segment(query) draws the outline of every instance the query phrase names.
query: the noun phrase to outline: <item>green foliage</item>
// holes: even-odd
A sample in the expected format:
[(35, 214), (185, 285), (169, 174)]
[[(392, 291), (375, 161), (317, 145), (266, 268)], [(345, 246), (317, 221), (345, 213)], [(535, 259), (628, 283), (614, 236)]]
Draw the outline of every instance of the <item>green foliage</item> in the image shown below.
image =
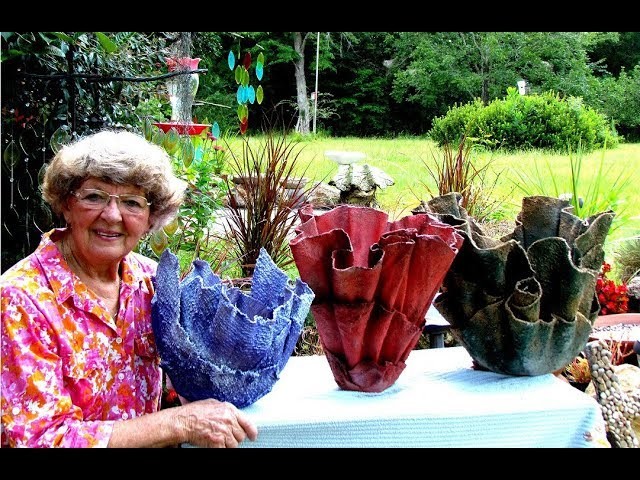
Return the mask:
[(278, 268), (284, 269), (293, 263), (288, 241), (294, 230), (297, 219), (296, 209), (309, 192), (304, 190), (303, 177), (296, 174), (298, 159), (302, 149), (284, 135), (268, 132), (255, 147), (248, 139), (242, 137), (242, 151), (239, 155), (230, 151), (230, 160), (229, 165), (235, 181), (238, 186), (235, 191), (228, 184), (228, 212), (223, 225), (226, 235), (231, 242), (234, 256), (239, 261), (243, 275), (248, 278), (252, 275), (261, 247), (265, 249)]
[(217, 213), (222, 206), (222, 201), (228, 188), (222, 175), (227, 162), (227, 149), (208, 137), (205, 132), (198, 136), (179, 135), (173, 127), (165, 135), (158, 127), (150, 126), (148, 118), (145, 122), (145, 136), (150, 140), (162, 146), (171, 156), (176, 175), (187, 183), (185, 200), (181, 206), (176, 221), (139, 243), (138, 250), (146, 255), (158, 258), (164, 249), (168, 248), (180, 258), (182, 271), (188, 268), (194, 259), (199, 258), (219, 265), (221, 260), (211, 261), (220, 257), (220, 251), (216, 244), (220, 240), (213, 230)]
[(492, 149), (499, 148), (506, 151), (535, 148), (561, 152), (579, 149), (586, 151), (602, 148), (605, 144), (610, 147), (617, 146), (618, 138), (605, 116), (584, 105), (582, 99), (575, 97), (562, 98), (550, 91), (539, 95), (520, 96), (514, 87), (509, 87), (505, 98), (493, 101), (485, 107), (481, 106), (477, 100), (470, 104), (454, 107), (444, 116), (434, 119), (433, 127), (429, 133), (430, 137), (439, 144), (464, 135), (471, 137)]
[(565, 95), (582, 96), (588, 87), (587, 80), (591, 73), (587, 62), (586, 49), (602, 39), (584, 32), (402, 32), (395, 44), (394, 64), (391, 70), (393, 77), (393, 88), (391, 95), (402, 105), (408, 104), (417, 106), (429, 120), (445, 114), (451, 105), (468, 103), (479, 97), (485, 105), (502, 95), (509, 86), (514, 86), (519, 78), (527, 78), (535, 93), (553, 90)]
[[(345, 37), (335, 33), (322, 42), (321, 52), (327, 50), (332, 54), (329, 62), (321, 60), (320, 67), (327, 66), (320, 71), (318, 126), (342, 136), (355, 135), (368, 137), (377, 136), (387, 136), (396, 131), (419, 126), (420, 121), (415, 115), (415, 111), (410, 105), (406, 105), (409, 111), (407, 117), (398, 118), (393, 114), (400, 111), (399, 105), (388, 93), (392, 87), (393, 79), (383, 61), (393, 57), (392, 44), (398, 34), (394, 32), (352, 32), (348, 47), (344, 49)], [(311, 70), (316, 62), (309, 62), (309, 77), (314, 78), (316, 72)], [(324, 100), (330, 95), (330, 103)], [(331, 115), (321, 115), (326, 112)]]
[(615, 272), (622, 283), (627, 283), (636, 276), (640, 275), (640, 233), (637, 236), (623, 239), (614, 247)]
[(628, 140), (635, 140), (640, 139), (640, 65), (636, 65), (629, 73), (623, 68), (617, 78), (610, 75), (594, 78), (590, 82), (590, 88), (586, 99), (589, 103), (612, 119), (617, 130)]
[(463, 136), (459, 141), (456, 150), (450, 142), (445, 143), (442, 149), (442, 159), (438, 160), (432, 151), (432, 157), (435, 164), (435, 168), (422, 159), (422, 163), (437, 186), (437, 194), (433, 193), (426, 182), (422, 182), (422, 186), (426, 188), (432, 198), (455, 192), (461, 194), (460, 206), (466, 209), (469, 214), (479, 221), (483, 221), (497, 213), (501, 202), (497, 199), (491, 198), (501, 173), (494, 176), (491, 182), (488, 178), (487, 173), (492, 160), (479, 167), (476, 166), (472, 158), (473, 142), (468, 140)]
[[(154, 82), (127, 82), (119, 79), (153, 75), (165, 44), (162, 36), (157, 33), (126, 32), (2, 32), (2, 146), (13, 143), (20, 146), (20, 153), (12, 169), (4, 163), (1, 177), (3, 192), (14, 192), (10, 201), (2, 202), (3, 233), (2, 244), (2, 266), (3, 270), (35, 249), (41, 233), (55, 227), (58, 223), (38, 192), (39, 175), (44, 165), (55, 153), (53, 146), (60, 144), (55, 137), (60, 131), (69, 139), (106, 127), (120, 127), (133, 130), (140, 122), (138, 106), (155, 97), (156, 91)], [(152, 104), (144, 112), (149, 114), (158, 112)]]
[[(332, 94), (321, 92), (318, 96), (317, 108), (313, 100), (310, 100), (311, 117), (313, 118), (315, 110), (316, 122), (316, 132), (318, 132), (318, 125), (323, 125), (326, 120), (338, 117), (336, 110), (337, 110), (336, 106), (337, 102)], [(283, 100), (277, 104), (276, 107), (284, 107), (294, 112), (298, 112), (299, 109), (296, 101), (290, 100)], [(300, 141), (305, 141), (310, 135), (299, 135)], [(291, 134), (298, 134), (299, 132), (295, 131)]]
[[(568, 157), (570, 165), (570, 177), (558, 176), (550, 162), (546, 161), (544, 170), (534, 160), (534, 170), (529, 174), (518, 168), (512, 169), (518, 178), (514, 183), (526, 196), (542, 195), (568, 199), (573, 207), (573, 213), (583, 219), (587, 219), (599, 213), (611, 210), (616, 214), (611, 230), (618, 228), (628, 220), (627, 210), (628, 205), (624, 200), (626, 191), (631, 184), (632, 172), (624, 169), (622, 165), (617, 165), (619, 172), (612, 171), (612, 167), (607, 168), (604, 161), (606, 149), (602, 150), (599, 165), (585, 165), (582, 151), (579, 147), (576, 153), (570, 152)], [(590, 176), (590, 180), (586, 181), (583, 168), (587, 169), (586, 174)]]
[(296, 344), (293, 354), (295, 356), (316, 355), (320, 355), (324, 354), (321, 341), (317, 329), (315, 320), (311, 311), (309, 311), (304, 323), (300, 336)]
[(481, 144), (490, 145), (496, 142), (489, 138), (474, 138), (471, 133), (475, 131), (474, 125), (484, 108), (484, 103), (478, 98), (473, 101), (462, 105), (455, 105), (449, 110), (445, 116), (434, 119), (433, 126), (429, 133), (430, 138), (438, 143), (439, 146), (455, 143), (462, 137), (466, 137), (475, 141)]
[(588, 50), (588, 56), (590, 61), (604, 66), (608, 73), (616, 77), (620, 75), (623, 70), (632, 70), (636, 65), (640, 64), (640, 32), (598, 32), (602, 35), (607, 35), (602, 41), (598, 42)]

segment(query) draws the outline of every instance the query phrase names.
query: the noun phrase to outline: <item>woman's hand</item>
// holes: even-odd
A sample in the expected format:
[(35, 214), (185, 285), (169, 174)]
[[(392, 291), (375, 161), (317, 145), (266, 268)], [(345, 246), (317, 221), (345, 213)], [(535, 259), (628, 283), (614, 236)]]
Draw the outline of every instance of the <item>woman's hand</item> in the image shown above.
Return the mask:
[(179, 407), (175, 407), (171, 409), (175, 415), (176, 422), (185, 433), (186, 443), (201, 447), (228, 448), (236, 447), (247, 438), (252, 441), (256, 440), (258, 433), (256, 426), (252, 423), (246, 415), (229, 402), (222, 402), (212, 399), (194, 401)]

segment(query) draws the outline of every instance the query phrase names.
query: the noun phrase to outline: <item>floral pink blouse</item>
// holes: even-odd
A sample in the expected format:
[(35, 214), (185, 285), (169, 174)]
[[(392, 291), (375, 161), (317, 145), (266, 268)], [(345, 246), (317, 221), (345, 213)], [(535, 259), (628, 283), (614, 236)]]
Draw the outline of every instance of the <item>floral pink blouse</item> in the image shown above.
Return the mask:
[(151, 327), (150, 305), (154, 290), (151, 281), (157, 262), (132, 252), (123, 259), (119, 313), (114, 320), (104, 305), (70, 270), (51, 237), (56, 229), (44, 234), (36, 251), (9, 269), (0, 277), (1, 299), (1, 404), (2, 446), (21, 447), (106, 447), (112, 432), (114, 421), (133, 418), (160, 409), (162, 379)]

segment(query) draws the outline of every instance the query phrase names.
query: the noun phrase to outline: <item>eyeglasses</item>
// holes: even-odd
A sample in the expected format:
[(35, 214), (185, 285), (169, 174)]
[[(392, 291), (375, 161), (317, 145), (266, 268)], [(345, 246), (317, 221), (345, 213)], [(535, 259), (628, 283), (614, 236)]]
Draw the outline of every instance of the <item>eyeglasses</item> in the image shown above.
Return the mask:
[(112, 197), (116, 199), (121, 211), (123, 207), (126, 212), (133, 214), (141, 214), (151, 203), (144, 197), (138, 195), (128, 194), (113, 195), (98, 189), (82, 189), (76, 192), (71, 192), (78, 200), (80, 204), (87, 208), (96, 210), (105, 208), (109, 203)]

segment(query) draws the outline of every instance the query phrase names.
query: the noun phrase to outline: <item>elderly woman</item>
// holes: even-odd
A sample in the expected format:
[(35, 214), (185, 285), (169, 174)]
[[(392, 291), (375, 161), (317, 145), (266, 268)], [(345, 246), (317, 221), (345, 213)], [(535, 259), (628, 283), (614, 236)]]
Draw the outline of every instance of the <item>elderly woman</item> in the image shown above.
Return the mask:
[(67, 226), (47, 232), (36, 250), (1, 275), (1, 374), (2, 446), (23, 447), (162, 447), (187, 443), (199, 446), (234, 447), (247, 438), (255, 441), (257, 430), (244, 414), (231, 404), (210, 399), (161, 410), (162, 376), (151, 327), (151, 300), (155, 290), (151, 280), (157, 266), (156, 262), (132, 251), (144, 235), (161, 228), (174, 218), (183, 197), (184, 183), (173, 175), (170, 159), (164, 150), (132, 132), (105, 130), (83, 138), (61, 149), (49, 164), (42, 185), (43, 197), (56, 213), (63, 216)]

